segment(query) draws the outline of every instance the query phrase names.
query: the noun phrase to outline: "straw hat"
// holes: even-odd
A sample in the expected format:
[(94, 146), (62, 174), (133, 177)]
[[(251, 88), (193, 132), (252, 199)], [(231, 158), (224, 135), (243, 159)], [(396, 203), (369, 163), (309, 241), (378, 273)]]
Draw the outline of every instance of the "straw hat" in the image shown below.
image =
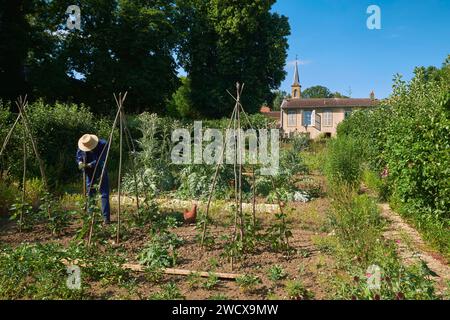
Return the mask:
[(92, 151), (98, 144), (99, 139), (96, 135), (90, 134), (85, 134), (79, 139), (78, 144), (78, 148), (83, 151), (87, 152), (88, 151)]

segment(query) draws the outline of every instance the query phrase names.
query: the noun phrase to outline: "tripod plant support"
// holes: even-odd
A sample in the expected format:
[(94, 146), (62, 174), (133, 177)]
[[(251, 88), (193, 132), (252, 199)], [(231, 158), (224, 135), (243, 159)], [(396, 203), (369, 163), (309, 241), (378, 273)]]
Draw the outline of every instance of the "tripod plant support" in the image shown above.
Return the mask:
[[(125, 94), (119, 93), (119, 95), (113, 94), (116, 104), (118, 109), (112, 126), (107, 145), (102, 151), (100, 155), (101, 159), (106, 151), (105, 159), (101, 173), (99, 183), (99, 190), (103, 182), (103, 179), (110, 152), (114, 131), (119, 121), (120, 136), (119, 141), (119, 159), (118, 182), (118, 213), (116, 243), (120, 242), (121, 213), (122, 205), (121, 201), (122, 191), (121, 185), (123, 154), (123, 135), (125, 132), (125, 140), (129, 149), (132, 153), (131, 161), (133, 174), (135, 178), (136, 205), (138, 214), (139, 214), (139, 202), (138, 187), (136, 177), (136, 170), (134, 161), (135, 147), (131, 134), (126, 124), (125, 115), (123, 111), (123, 105), (128, 93), (126, 91)], [(88, 240), (88, 245), (91, 244), (93, 232), (93, 228), (95, 221), (95, 215), (92, 215)], [(93, 172), (94, 178), (100, 162), (99, 162), (97, 162)], [(88, 195), (92, 187), (92, 185), (89, 186)]]
[[(39, 154), (39, 152), (31, 130), (27, 116), (25, 112), (25, 108), (28, 102), (27, 101), (27, 95), (23, 100), (21, 96), (20, 96), (16, 102), (16, 104), (22, 117), (24, 126), (29, 138), (32, 145), (33, 150), (38, 161), (40, 171), (43, 181), (45, 189), (48, 191), (48, 185), (44, 167), (44, 164)], [(50, 215), (49, 213), (49, 217), (50, 219)]]

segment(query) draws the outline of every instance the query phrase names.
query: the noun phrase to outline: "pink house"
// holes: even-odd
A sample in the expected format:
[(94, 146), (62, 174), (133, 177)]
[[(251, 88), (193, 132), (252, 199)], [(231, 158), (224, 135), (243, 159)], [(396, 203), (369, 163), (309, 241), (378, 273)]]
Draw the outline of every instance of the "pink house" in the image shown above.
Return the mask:
[(377, 105), (379, 101), (375, 99), (373, 91), (369, 98), (331, 98), (309, 99), (301, 97), (301, 87), (299, 80), (298, 66), (296, 62), (294, 80), (292, 87), (292, 98), (285, 99), (281, 106), (280, 119), (280, 123), (283, 134), (288, 137), (297, 133), (308, 133), (313, 140), (322, 135), (331, 137), (336, 134), (337, 125), (354, 111), (360, 109), (373, 107)]

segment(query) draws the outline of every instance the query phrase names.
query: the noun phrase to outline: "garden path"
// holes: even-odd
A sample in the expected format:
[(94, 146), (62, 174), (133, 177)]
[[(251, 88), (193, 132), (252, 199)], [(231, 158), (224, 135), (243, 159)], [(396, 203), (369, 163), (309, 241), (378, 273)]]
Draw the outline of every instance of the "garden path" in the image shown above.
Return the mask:
[(399, 215), (393, 211), (387, 203), (379, 204), (381, 211), (381, 215), (390, 223), (384, 233), (385, 237), (396, 242), (400, 257), (408, 264), (416, 263), (422, 260), (436, 275), (434, 278), (438, 292), (442, 293), (447, 286), (447, 282), (450, 281), (450, 268), (444, 257), (437, 253), (430, 250), (425, 243), (417, 230), (412, 227)]

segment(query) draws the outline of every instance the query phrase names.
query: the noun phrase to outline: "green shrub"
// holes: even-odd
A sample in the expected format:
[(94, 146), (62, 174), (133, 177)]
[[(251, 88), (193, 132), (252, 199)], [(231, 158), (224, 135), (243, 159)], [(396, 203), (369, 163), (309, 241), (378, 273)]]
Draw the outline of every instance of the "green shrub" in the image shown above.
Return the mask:
[(41, 203), (42, 197), (43, 197), (45, 193), (45, 189), (44, 184), (42, 180), (38, 178), (34, 178), (26, 181), (26, 185), (25, 192), (26, 190), (25, 198), (27, 202), (28, 203), (32, 205), (33, 209), (38, 209)]
[(325, 172), (329, 182), (333, 185), (337, 185), (344, 184), (350, 187), (355, 188), (359, 187), (362, 173), (363, 156), (360, 143), (354, 138), (344, 136), (337, 139), (331, 140), (328, 146), (328, 149), (325, 168)]
[(19, 196), (20, 192), (16, 185), (6, 183), (4, 180), (0, 180), (0, 215), (8, 213), (11, 206)]
[(450, 183), (450, 135), (450, 66), (447, 61), (439, 72), (442, 76), (428, 78), (421, 67), (416, 69), (414, 78), (408, 83), (402, 80), (400, 76), (396, 77), (392, 95), (382, 103), (381, 108), (356, 112), (338, 126), (338, 140), (345, 137), (359, 140), (364, 151), (365, 160), (374, 172), (385, 172), (386, 179), (380, 193), (381, 198), (391, 196), (395, 198), (396, 207), (399, 212), (408, 217), (433, 245), (449, 257), (450, 246)]
[[(81, 105), (57, 103), (50, 105), (38, 100), (27, 107), (27, 114), (34, 138), (40, 155), (44, 163), (47, 178), (51, 187), (57, 189), (64, 183), (76, 181), (81, 181), (81, 175), (75, 163), (75, 155), (77, 148), (77, 141), (84, 133), (93, 133), (104, 139), (108, 139), (110, 133), (112, 121), (101, 118), (95, 118), (87, 108)], [(8, 169), (12, 176), (18, 180), (21, 179), (23, 167), (22, 145), (24, 129), (20, 121), (15, 129), (5, 153), (2, 165), (3, 170)], [(27, 165), (29, 178), (41, 177), (38, 164), (35, 158), (31, 143), (26, 135), (28, 155)], [(6, 116), (5, 107), (0, 106), (0, 122), (1, 126), (0, 137), (3, 141), (5, 128), (9, 129), (12, 124), (12, 115)], [(118, 143), (114, 143), (110, 151), (111, 155), (108, 164), (110, 171), (114, 172), (117, 165)], [(116, 129), (115, 142), (119, 141)]]

